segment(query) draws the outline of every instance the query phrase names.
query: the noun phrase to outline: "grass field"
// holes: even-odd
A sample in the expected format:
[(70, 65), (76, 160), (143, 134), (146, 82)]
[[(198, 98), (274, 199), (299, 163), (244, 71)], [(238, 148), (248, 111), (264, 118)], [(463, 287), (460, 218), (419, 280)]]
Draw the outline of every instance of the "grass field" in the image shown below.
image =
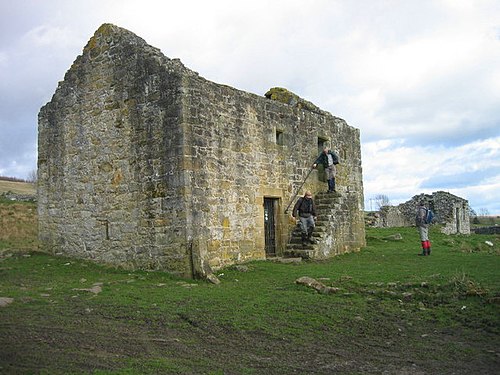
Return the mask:
[[(220, 285), (175, 278), (163, 272), (133, 272), (96, 265), (89, 262), (17, 250), (15, 240), (5, 247), (0, 262), (0, 294), (6, 306), (0, 307), (0, 373), (15, 374), (328, 374), (497, 374), (500, 367), (500, 238), (496, 236), (445, 236), (434, 227), (430, 230), (433, 249), (431, 257), (418, 257), (419, 242), (415, 228), (367, 229), (367, 247), (358, 253), (342, 255), (328, 261), (285, 264), (270, 261), (252, 262), (241, 268), (232, 267), (218, 271)], [(310, 276), (327, 285), (340, 288), (335, 294), (321, 294), (294, 281), (301, 276)], [(395, 240), (391, 235), (401, 233), (402, 240)]]
[(35, 195), (36, 193), (36, 189), (34, 185), (35, 184), (24, 182), (18, 182), (1, 180), (0, 178), (0, 193), (11, 192), (17, 194)]

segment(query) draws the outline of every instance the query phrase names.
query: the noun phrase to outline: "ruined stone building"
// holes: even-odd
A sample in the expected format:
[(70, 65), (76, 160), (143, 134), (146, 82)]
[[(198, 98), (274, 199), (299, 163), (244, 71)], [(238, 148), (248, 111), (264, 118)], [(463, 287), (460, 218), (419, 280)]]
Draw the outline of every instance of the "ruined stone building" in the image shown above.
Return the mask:
[[(293, 198), (323, 145), (328, 144), (340, 154), (337, 182), (340, 195), (333, 203), (326, 203), (323, 227), (318, 244), (311, 251), (311, 257), (324, 258), (344, 252), (357, 250), (364, 245), (363, 194), (359, 130), (308, 102), (284, 90), (273, 90), (266, 96), (259, 96), (206, 80), (187, 68), (178, 59), (170, 59), (130, 31), (105, 23), (95, 33), (59, 84), (51, 100), (39, 112), (38, 180), (39, 196), (39, 237), (42, 250), (131, 268), (158, 269), (185, 276), (205, 275), (213, 269), (240, 262), (285, 254), (294, 226), (285, 210)], [(327, 189), (319, 171), (314, 170), (299, 193), (308, 188), (315, 193)]]
[(441, 231), (446, 234), (470, 234), (469, 206), (467, 200), (446, 192), (439, 191), (431, 194), (432, 195), (424, 194), (416, 195), (410, 200), (397, 206), (386, 206), (382, 207), (379, 213), (379, 217), (375, 225), (381, 227), (398, 227), (411, 226), (415, 225), (415, 221), (416, 209), (420, 201), (425, 201), (435, 214), (434, 223), (442, 225)]

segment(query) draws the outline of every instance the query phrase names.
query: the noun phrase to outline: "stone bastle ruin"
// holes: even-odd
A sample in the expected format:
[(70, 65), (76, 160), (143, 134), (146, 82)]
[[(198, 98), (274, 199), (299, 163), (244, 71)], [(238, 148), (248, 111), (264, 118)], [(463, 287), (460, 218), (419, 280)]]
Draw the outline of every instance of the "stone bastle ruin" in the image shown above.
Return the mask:
[[(206, 80), (187, 68), (177, 59), (170, 59), (128, 30), (105, 23), (95, 33), (59, 84), (51, 100), (39, 112), (38, 175), (39, 237), (42, 250), (129, 268), (157, 269), (188, 277), (207, 276), (215, 269), (245, 261), (294, 254), (291, 240), (295, 225), (286, 209), (296, 199), (295, 195), (322, 147), (328, 145), (340, 154), (337, 181), (339, 196), (324, 198), (318, 218), (322, 228), (317, 234), (318, 244), (303, 250), (302, 257), (325, 258), (345, 252), (359, 250), (365, 243), (362, 174), (359, 130), (284, 89), (272, 89), (263, 97)], [(306, 189), (319, 193), (327, 188), (320, 170), (313, 170), (298, 195)]]
[(414, 226), (416, 212), (419, 202), (424, 201), (429, 208), (436, 214), (433, 223), (441, 225), (441, 232), (447, 234), (470, 234), (470, 221), (469, 216), (470, 210), (469, 205), (467, 200), (444, 191), (438, 191), (431, 194), (422, 194), (416, 195), (408, 201), (397, 206), (383, 206), (377, 214), (377, 217), (371, 225), (381, 227), (399, 227)]

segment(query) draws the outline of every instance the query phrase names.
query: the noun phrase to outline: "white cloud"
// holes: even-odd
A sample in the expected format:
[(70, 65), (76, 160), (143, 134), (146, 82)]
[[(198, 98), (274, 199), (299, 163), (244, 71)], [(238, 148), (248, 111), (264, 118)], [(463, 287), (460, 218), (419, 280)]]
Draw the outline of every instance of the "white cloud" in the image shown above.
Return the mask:
[(60, 46), (66, 45), (68, 39), (69, 31), (67, 28), (53, 27), (46, 25), (41, 25), (27, 32), (24, 37), (24, 43), (28, 44), (30, 48), (35, 48), (46, 47), (52, 45), (56, 43)]
[(0, 52), (0, 66), (5, 66), (7, 64), (8, 58), (7, 54), (4, 52)]
[(363, 160), (365, 199), (366, 203), (377, 194), (384, 194), (388, 196), (393, 204), (404, 202), (419, 193), (429, 193), (440, 190), (448, 191), (469, 200), (471, 206), (480, 206), (482, 200), (492, 207), (491, 212), (500, 212), (500, 202), (498, 202), (498, 193), (500, 189), (500, 137), (474, 142), (455, 148), (450, 148), (430, 146), (423, 146), (407, 147), (400, 141), (385, 140), (366, 143), (363, 147)]
[[(384, 193), (394, 200), (405, 200), (430, 185), (428, 178), (475, 200), (494, 206), (491, 192), (498, 188), (498, 179), (487, 166), (497, 166), (500, 111), (500, 4), (497, 0), (410, 0), (406, 1), (340, 0), (289, 0), (238, 2), (231, 0), (140, 1), (122, 0), (71, 2), (59, 0), (27, 1), (20, 5), (12, 1), (0, 15), (0, 32), (0, 96), (0, 127), (3, 135), (24, 142), (17, 156), (11, 145), (0, 142), (0, 173), (19, 174), (18, 164), (26, 163), (24, 170), (31, 171), (34, 159), (24, 157), (23, 153), (35, 152), (33, 145), (36, 135), (36, 113), (51, 96), (57, 84), (93, 33), (102, 23), (109, 22), (131, 30), (170, 57), (179, 57), (186, 66), (208, 79), (261, 95), (272, 86), (284, 86), (361, 129), (365, 196)], [(481, 181), (463, 181), (468, 173)]]

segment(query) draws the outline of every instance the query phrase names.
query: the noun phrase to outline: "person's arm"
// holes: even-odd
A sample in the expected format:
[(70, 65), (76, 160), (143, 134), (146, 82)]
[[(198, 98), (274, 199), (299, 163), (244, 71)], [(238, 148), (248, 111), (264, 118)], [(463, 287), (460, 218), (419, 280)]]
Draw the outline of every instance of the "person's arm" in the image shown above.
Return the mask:
[(419, 206), (416, 217), (416, 222), (417, 226), (421, 226), (423, 225), (425, 221), (424, 222), (425, 216), (425, 209), (424, 209), (420, 207)]
[(318, 164), (322, 162), (323, 153), (321, 153), (313, 164), (313, 168), (316, 168)]
[(292, 215), (294, 218), (298, 217), (297, 213), (298, 209), (300, 206), (300, 204), (302, 200), (302, 198), (299, 198), (295, 204), (293, 208)]

